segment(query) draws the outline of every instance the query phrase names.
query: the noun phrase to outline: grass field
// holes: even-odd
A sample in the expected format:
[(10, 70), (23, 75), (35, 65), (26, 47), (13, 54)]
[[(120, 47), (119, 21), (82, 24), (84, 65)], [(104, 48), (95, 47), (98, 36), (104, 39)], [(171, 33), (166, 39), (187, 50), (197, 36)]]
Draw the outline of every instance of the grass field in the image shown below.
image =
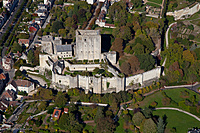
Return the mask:
[(171, 128), (176, 127), (176, 133), (186, 133), (188, 130), (189, 129), (193, 127), (198, 127), (200, 126), (200, 122), (198, 121), (194, 118), (188, 115), (181, 112), (176, 111), (172, 110), (155, 110), (157, 111), (153, 111), (153, 115), (157, 115), (161, 117), (163, 117), (165, 114), (167, 117), (166, 121), (167, 123), (165, 133), (170, 133), (170, 129), (173, 129)]
[(147, 0), (149, 1), (160, 4), (162, 4), (162, 0)]
[[(196, 93), (192, 91), (185, 88), (177, 88), (179, 89), (174, 89), (164, 90), (165, 93), (166, 91), (167, 96), (168, 96), (177, 103), (184, 100), (186, 98), (182, 98), (181, 95), (181, 91), (184, 91), (185, 90), (189, 92), (188, 100), (191, 96), (196, 95), (197, 101), (199, 101), (200, 99), (199, 95)], [(156, 101), (158, 103), (157, 107), (163, 107), (162, 103), (162, 99), (165, 97), (163, 96), (161, 91), (160, 91), (158, 92), (157, 92), (154, 94), (147, 97), (141, 102), (140, 101), (140, 105), (142, 108), (150, 105), (152, 102)], [(169, 106), (172, 107), (178, 107), (178, 106), (170, 104)]]

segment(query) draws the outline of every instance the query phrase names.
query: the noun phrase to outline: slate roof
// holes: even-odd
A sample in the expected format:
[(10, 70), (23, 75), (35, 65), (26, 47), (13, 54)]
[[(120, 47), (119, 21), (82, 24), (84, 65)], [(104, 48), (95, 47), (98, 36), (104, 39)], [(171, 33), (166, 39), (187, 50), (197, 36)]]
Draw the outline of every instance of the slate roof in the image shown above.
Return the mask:
[(70, 45), (56, 45), (57, 52), (61, 52), (72, 51), (72, 46)]

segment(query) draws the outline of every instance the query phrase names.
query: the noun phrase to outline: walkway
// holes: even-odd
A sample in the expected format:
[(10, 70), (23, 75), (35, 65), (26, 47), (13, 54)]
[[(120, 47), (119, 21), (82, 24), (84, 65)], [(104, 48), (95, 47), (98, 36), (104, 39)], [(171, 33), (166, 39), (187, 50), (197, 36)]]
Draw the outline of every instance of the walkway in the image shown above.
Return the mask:
[(159, 108), (155, 108), (155, 110), (175, 110), (181, 112), (182, 112), (189, 115), (199, 121), (200, 121), (200, 118), (199, 118), (196, 116), (188, 112), (177, 108), (167, 107), (161, 107)]

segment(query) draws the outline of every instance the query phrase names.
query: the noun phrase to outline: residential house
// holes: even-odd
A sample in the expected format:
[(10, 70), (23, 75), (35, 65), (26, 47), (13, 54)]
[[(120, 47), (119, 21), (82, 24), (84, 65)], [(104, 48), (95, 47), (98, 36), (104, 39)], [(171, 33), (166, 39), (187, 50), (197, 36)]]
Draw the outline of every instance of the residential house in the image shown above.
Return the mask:
[(39, 17), (42, 16), (46, 16), (47, 14), (47, 10), (45, 9), (39, 9), (35, 11), (35, 15), (36, 13)]
[(5, 84), (6, 80), (6, 76), (2, 73), (0, 75), (0, 93), (3, 91), (6, 83)]
[(21, 45), (26, 45), (24, 46), (29, 47), (29, 39), (18, 39), (18, 43)]
[(0, 98), (0, 99), (4, 99), (8, 101), (14, 101), (16, 98), (15, 92), (10, 90), (7, 90), (3, 92)]
[(52, 119), (56, 121), (57, 120), (60, 118), (62, 110), (60, 109), (54, 109), (53, 116), (52, 114)]
[(18, 91), (16, 82), (13, 80), (12, 81), (11, 80), (5, 88), (5, 91), (9, 90), (14, 92), (17, 93)]
[(31, 82), (27, 80), (18, 79), (16, 80), (15, 81), (15, 82), (17, 86), (18, 91), (26, 91), (24, 92), (29, 93), (35, 89), (35, 87), (34, 83)]
[(12, 67), (12, 61), (13, 63), (12, 58), (4, 56), (2, 59), (2, 66), (6, 71), (10, 71)]
[(64, 108), (64, 112), (62, 113), (68, 113), (69, 109), (68, 111), (68, 108)]
[(29, 32), (34, 33), (32, 32), (36, 32), (39, 28), (39, 25), (36, 23), (31, 23), (33, 24), (29, 25)]
[(3, 113), (9, 106), (9, 101), (8, 101), (4, 99), (0, 99), (0, 109)]

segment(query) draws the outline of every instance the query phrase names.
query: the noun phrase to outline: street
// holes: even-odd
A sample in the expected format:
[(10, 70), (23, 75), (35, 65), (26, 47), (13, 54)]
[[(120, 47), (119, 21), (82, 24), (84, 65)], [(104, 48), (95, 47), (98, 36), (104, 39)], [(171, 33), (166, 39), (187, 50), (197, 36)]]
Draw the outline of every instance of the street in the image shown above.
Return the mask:
[(14, 18), (15, 15), (19, 9), (23, 1), (24, 0), (19, 0), (18, 5), (14, 8), (14, 12), (12, 13), (11, 13), (10, 17), (9, 17), (4, 25), (5, 26), (2, 26), (1, 30), (2, 34), (0, 34), (0, 40), (1, 40), (3, 35), (7, 30), (7, 29), (12, 22)]

